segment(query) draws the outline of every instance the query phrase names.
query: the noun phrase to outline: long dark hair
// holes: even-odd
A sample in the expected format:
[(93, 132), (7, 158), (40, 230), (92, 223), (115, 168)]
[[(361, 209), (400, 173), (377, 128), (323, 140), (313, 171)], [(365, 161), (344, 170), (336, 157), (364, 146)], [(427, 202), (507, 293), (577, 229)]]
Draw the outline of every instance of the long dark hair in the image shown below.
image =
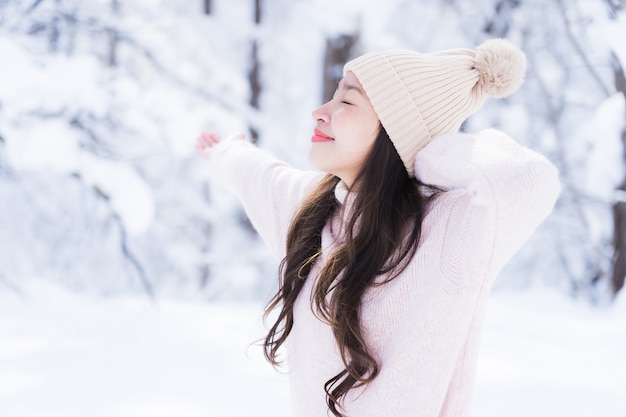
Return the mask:
[[(344, 230), (347, 239), (330, 256), (322, 268), (313, 291), (312, 300), (317, 316), (329, 324), (333, 331), (345, 368), (325, 383), (328, 408), (337, 417), (343, 416), (338, 407), (349, 390), (369, 383), (378, 375), (380, 367), (365, 342), (359, 318), (362, 298), (368, 288), (387, 282), (399, 274), (417, 251), (425, 208), (432, 192), (425, 192), (422, 184), (414, 178), (410, 178), (385, 129), (380, 126), (380, 131), (369, 154), (349, 190), (354, 199)], [(280, 308), (277, 319), (269, 331), (264, 344), (266, 358), (274, 365), (278, 365), (278, 350), (286, 340), (293, 326), (293, 306), (321, 250), (321, 231), (340, 206), (333, 192), (340, 179), (328, 174), (303, 203), (293, 220), (287, 238), (287, 253), (280, 265), (280, 288), (266, 308), (265, 316), (275, 309)]]

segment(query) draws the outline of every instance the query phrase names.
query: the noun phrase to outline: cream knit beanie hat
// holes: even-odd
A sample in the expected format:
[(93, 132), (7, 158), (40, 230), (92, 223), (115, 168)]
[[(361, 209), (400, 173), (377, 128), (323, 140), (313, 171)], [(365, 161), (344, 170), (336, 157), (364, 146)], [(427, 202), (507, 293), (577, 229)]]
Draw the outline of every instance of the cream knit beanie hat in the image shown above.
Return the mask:
[(503, 39), (492, 39), (486, 41), (474, 50), (466, 49), (455, 49), (426, 54), (403, 50), (368, 53), (347, 63), (344, 68), (344, 74), (351, 71), (358, 78), (382, 124), (400, 156), (410, 176), (414, 176), (414, 164), (416, 153), (435, 138), (444, 134), (456, 132), (466, 118), (480, 108), (487, 94), (497, 98), (504, 97), (516, 91), (522, 83), (526, 68), (526, 59), (524, 53), (510, 42)]

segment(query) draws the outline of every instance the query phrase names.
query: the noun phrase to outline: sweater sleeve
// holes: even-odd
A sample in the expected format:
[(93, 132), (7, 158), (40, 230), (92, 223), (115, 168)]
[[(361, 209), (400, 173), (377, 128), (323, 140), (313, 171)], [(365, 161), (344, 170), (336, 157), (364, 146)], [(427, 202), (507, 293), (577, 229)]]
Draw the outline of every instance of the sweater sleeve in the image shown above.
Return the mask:
[(243, 140), (227, 140), (218, 144), (213, 150), (211, 161), (213, 178), (236, 196), (241, 203), (252, 224), (278, 260), (285, 256), (286, 237), (292, 219), (300, 203), (322, 177), (323, 174), (298, 170), (277, 159), (271, 154)]
[(441, 196), (442, 204), (434, 205), (445, 208), (438, 214), (445, 217), (441, 266), (444, 276), (466, 280), (469, 272), (497, 273), (530, 236), (552, 210), (560, 190), (557, 169), (543, 156), (518, 144), (503, 133), (495, 130), (485, 130), (475, 135), (463, 134), (446, 135), (436, 139), (418, 153), (415, 167), (416, 175), (422, 182), (450, 189)]

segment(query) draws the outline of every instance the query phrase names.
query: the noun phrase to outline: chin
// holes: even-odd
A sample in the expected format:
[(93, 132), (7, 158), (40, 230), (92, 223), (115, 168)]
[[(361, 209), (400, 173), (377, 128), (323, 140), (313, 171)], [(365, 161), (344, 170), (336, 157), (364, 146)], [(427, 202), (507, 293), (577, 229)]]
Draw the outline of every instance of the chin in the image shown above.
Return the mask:
[(323, 171), (324, 171), (323, 165), (319, 163), (320, 157), (315, 155), (315, 153), (313, 149), (309, 152), (309, 161), (314, 167)]

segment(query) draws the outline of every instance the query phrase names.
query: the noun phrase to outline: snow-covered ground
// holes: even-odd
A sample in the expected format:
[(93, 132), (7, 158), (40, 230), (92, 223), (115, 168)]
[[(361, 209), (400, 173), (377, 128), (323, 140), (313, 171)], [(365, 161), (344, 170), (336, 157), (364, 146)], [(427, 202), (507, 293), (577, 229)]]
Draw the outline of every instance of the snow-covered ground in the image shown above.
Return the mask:
[[(143, 416), (212, 417), (289, 416), (287, 378), (264, 363), (261, 348), (253, 343), (264, 334), (260, 318), (262, 305), (253, 303), (205, 303), (162, 299), (154, 303), (141, 296), (98, 297), (71, 293), (59, 287), (36, 281), (24, 287), (20, 295), (4, 289), (0, 292), (0, 417), (139, 417)], [(472, 417), (626, 417), (626, 300), (624, 296), (609, 308), (593, 308), (543, 289), (515, 294), (499, 291), (493, 296), (487, 316)]]

